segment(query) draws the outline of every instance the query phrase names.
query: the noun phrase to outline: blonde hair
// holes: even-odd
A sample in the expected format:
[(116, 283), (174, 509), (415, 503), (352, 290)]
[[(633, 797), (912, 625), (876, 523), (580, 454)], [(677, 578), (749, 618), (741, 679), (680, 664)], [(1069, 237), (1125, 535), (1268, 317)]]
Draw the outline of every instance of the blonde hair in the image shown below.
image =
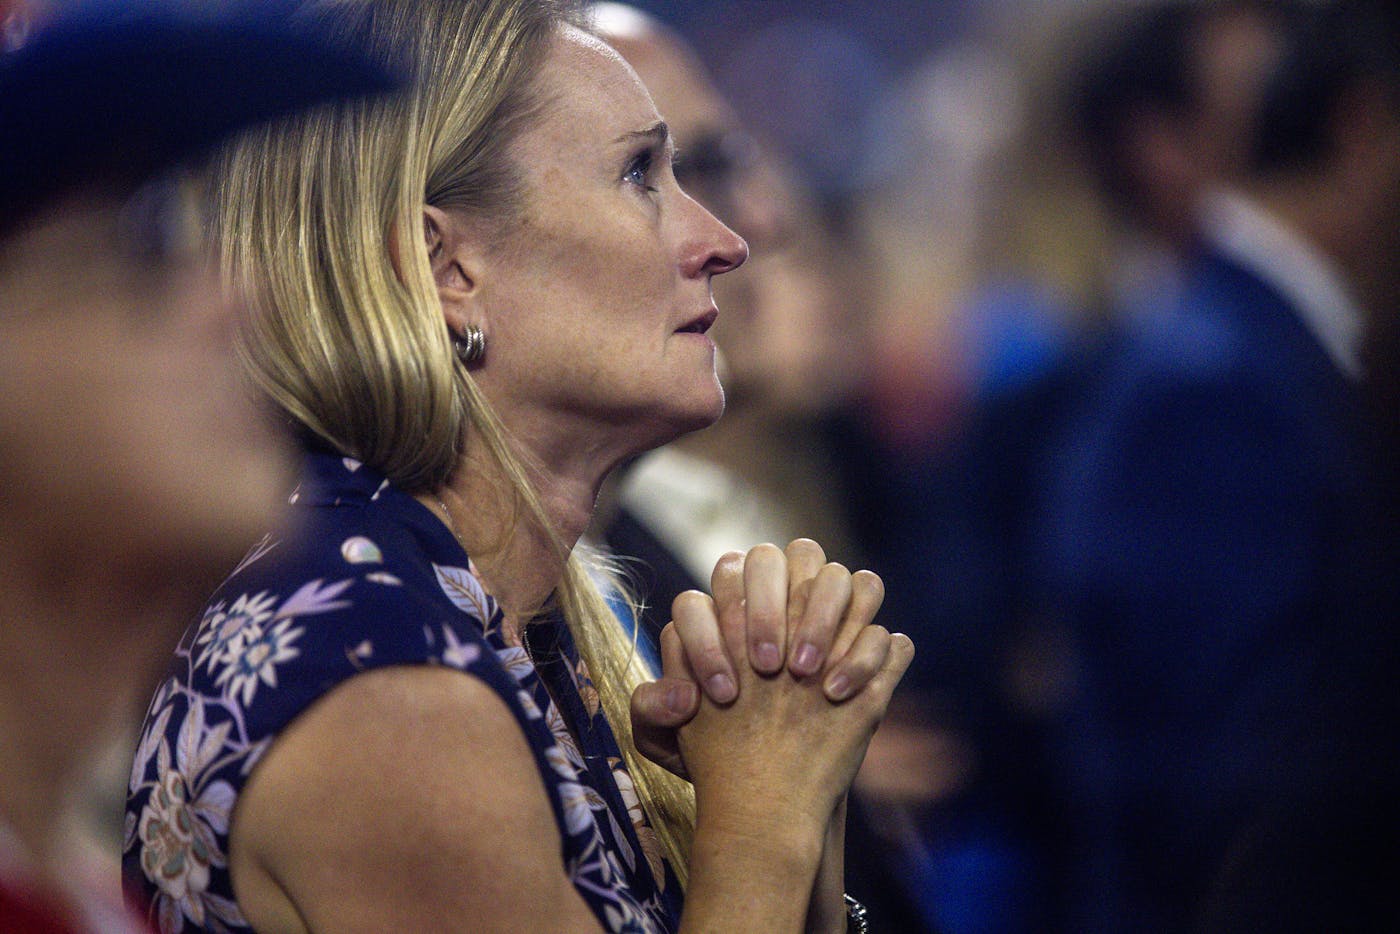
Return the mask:
[[(422, 234), (425, 203), (509, 225), (519, 207), (520, 182), (505, 152), (517, 130), (541, 107), (532, 80), (553, 36), (564, 24), (587, 28), (581, 10), (572, 0), (312, 0), (303, 11), (319, 30), (408, 75), (410, 87), (395, 95), (335, 105), (252, 131), (225, 149), (215, 168), (218, 187), (218, 239), (225, 274), (248, 294), (255, 310), (240, 338), (242, 356), (257, 385), (296, 421), (329, 445), (374, 467), (407, 493), (434, 490), (446, 482), (460, 462), (468, 425), (513, 482), (516, 512), (547, 530), (551, 528), (519, 454), (464, 367), (456, 365)], [(675, 873), (684, 885), (694, 818), (693, 789), (635, 751), (628, 702), (635, 686), (651, 676), (627, 629), (610, 608), (589, 572), (600, 568), (581, 546), (570, 552), (556, 598), (618, 740), (639, 795)]]

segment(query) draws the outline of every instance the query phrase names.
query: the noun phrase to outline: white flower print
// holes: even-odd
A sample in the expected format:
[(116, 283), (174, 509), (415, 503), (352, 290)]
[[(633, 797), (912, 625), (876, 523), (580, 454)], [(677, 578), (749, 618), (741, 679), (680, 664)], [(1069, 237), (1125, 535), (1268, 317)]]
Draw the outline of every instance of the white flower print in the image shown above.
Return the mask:
[(215, 681), (216, 686), (222, 687), (226, 697), (238, 696), (244, 708), (252, 703), (259, 681), (271, 687), (277, 687), (276, 665), (299, 656), (299, 651), (291, 645), (304, 631), (302, 627), (290, 628), (293, 620), (285, 619), (269, 630), (260, 634), (243, 646), (238, 654), (227, 661), (227, 665)]
[(173, 711), (172, 707), (166, 707), (153, 717), (149, 717), (136, 751), (129, 781), (129, 793), (134, 794), (142, 784), (149, 762), (156, 754), (157, 749), (165, 735)]
[(383, 564), (383, 552), (375, 542), (364, 536), (353, 536), (342, 542), (341, 553), (344, 560), (351, 564)]
[[(336, 526), (336, 532), (308, 553), (268, 536), (254, 548), (177, 649), (176, 667), (150, 703), (131, 772), (131, 794), (122, 830), (128, 882), (147, 893), (152, 927), (164, 933), (252, 934), (234, 898), (228, 863), (228, 838), (236, 797), (278, 735), (278, 723), (331, 684), (362, 670), (400, 662), (436, 664), (476, 672), (508, 702), (539, 758), (540, 777), (552, 797), (562, 839), (561, 863), (579, 892), (612, 930), (639, 932), (666, 929), (672, 902), (662, 903), (644, 868), (650, 862), (657, 882), (664, 885), (664, 868), (625, 771), (617, 775), (623, 798), (619, 803), (604, 774), (619, 754), (607, 724), (589, 718), (597, 709), (596, 692), (567, 640), (560, 643), (568, 664), (546, 668), (544, 684), (516, 632), (504, 633), (502, 614), (470, 560), (441, 536), (436, 551), (415, 552), (380, 534), (381, 526)], [(385, 486), (369, 466), (317, 453), (322, 463), (300, 497), (301, 502), (365, 504), (374, 493), (384, 516), (404, 509), (404, 520), (419, 520), (418, 507)], [(579, 711), (580, 735), (569, 731), (560, 711)], [(375, 601), (373, 614), (352, 609), (361, 594)], [(288, 564), (267, 560), (285, 550)], [(421, 598), (431, 603), (435, 612), (420, 612)], [(336, 611), (336, 620), (310, 617)], [(403, 592), (403, 603), (386, 598)]]
[(637, 864), (637, 857), (622, 827), (619, 823), (614, 812), (604, 804), (602, 810), (607, 816), (608, 822), (612, 835), (612, 839), (617, 851), (622, 857), (628, 870), (635, 871)]
[(551, 702), (546, 708), (545, 719), (558, 745), (563, 748), (569, 761), (576, 769), (582, 770), (586, 767), (582, 754), (574, 737), (555, 704)]
[(229, 576), (231, 578), (259, 560), (277, 546), (278, 542), (274, 540), (271, 534), (266, 534), (252, 547)]
[(177, 735), (175, 750), (177, 769), (181, 774), (191, 776), (196, 782), (200, 781), (205, 771), (223, 752), (233, 724), (226, 719), (210, 729), (207, 724), (205, 700), (197, 695), (189, 698), (189, 709)]
[(323, 586), (323, 580), (318, 578), (302, 586), (284, 601), (273, 618), (279, 620), (299, 616), (323, 613), (350, 606), (350, 601), (335, 599), (354, 583), (354, 578), (346, 579), (333, 584)]
[(600, 697), (593, 683), (586, 664), (583, 660), (579, 659), (571, 673), (584, 705), (590, 717), (597, 715), (600, 708)]
[(196, 667), (207, 664), (210, 673), (228, 657), (239, 652), (244, 641), (261, 634), (261, 625), (271, 618), (275, 597), (265, 591), (255, 595), (243, 594), (225, 611), (221, 603), (209, 609), (200, 625), (195, 644), (203, 647), (195, 661)]
[(608, 930), (617, 934), (647, 934), (655, 929), (648, 918), (635, 906), (630, 901), (619, 900), (608, 903), (603, 909)]
[[(615, 898), (604, 907), (604, 913), (607, 929), (618, 934), (648, 934), (657, 930), (651, 919), (640, 906), (624, 891), (615, 888), (613, 893)], [(609, 853), (604, 861), (619, 881), (624, 878), (613, 854)]]
[(517, 692), (518, 699), (528, 718), (532, 720), (538, 720), (542, 718), (543, 714), (531, 694), (522, 689)]
[(546, 759), (558, 774), (570, 781), (576, 781), (578, 773), (570, 762), (563, 748), (558, 745), (553, 745), (546, 749), (544, 754)]

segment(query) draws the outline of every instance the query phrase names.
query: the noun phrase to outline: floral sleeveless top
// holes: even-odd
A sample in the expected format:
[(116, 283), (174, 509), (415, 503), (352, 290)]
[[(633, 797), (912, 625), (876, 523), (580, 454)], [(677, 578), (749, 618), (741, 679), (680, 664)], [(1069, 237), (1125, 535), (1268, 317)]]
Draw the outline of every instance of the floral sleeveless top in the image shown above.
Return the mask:
[(230, 819), (240, 792), (264, 751), (299, 714), (344, 680), (380, 666), (424, 664), (458, 669), (480, 679), (504, 699), (531, 748), (560, 832), (562, 866), (607, 931), (673, 932), (679, 925), (680, 891), (642, 809), (585, 668), (562, 621), (531, 623), (528, 636), (530, 650), (503, 635), (500, 609), (484, 591), (465, 552), (447, 528), (425, 507), (355, 460), (313, 451), (292, 501), (296, 531), (258, 543), (214, 596), (176, 651), (172, 669), (150, 703), (132, 768), (125, 824), (123, 878), (131, 901), (146, 906), (158, 931), (250, 932), (232, 890), (227, 859)]

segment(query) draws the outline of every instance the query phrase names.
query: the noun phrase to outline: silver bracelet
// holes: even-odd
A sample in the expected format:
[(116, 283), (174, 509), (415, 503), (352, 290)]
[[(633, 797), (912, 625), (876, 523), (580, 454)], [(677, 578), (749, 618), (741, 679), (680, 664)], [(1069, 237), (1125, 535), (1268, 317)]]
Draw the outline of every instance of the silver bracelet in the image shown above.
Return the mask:
[(847, 934), (869, 934), (869, 920), (868, 911), (864, 905), (848, 894), (843, 895), (847, 919)]

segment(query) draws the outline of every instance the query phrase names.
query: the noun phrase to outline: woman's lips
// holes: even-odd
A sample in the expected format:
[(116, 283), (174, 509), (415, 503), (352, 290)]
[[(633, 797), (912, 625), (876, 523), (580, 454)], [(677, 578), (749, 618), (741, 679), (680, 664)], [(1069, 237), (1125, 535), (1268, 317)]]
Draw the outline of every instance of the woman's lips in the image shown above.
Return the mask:
[(718, 315), (717, 309), (711, 308), (703, 314), (692, 320), (677, 330), (677, 333), (690, 333), (705, 334), (713, 325)]

